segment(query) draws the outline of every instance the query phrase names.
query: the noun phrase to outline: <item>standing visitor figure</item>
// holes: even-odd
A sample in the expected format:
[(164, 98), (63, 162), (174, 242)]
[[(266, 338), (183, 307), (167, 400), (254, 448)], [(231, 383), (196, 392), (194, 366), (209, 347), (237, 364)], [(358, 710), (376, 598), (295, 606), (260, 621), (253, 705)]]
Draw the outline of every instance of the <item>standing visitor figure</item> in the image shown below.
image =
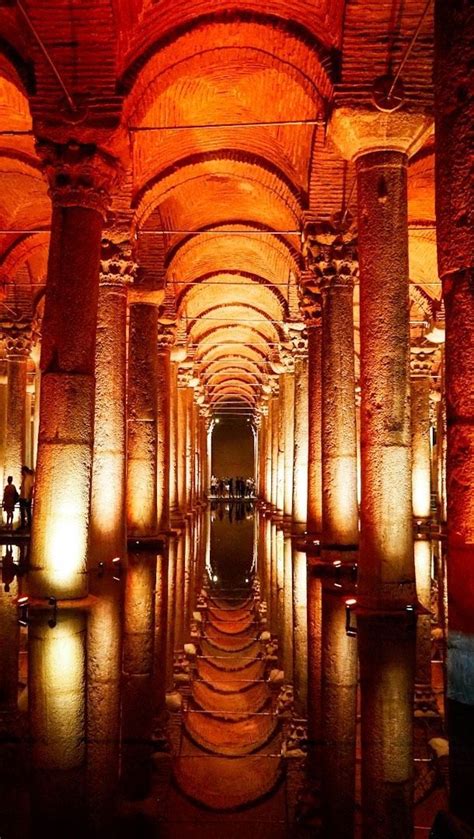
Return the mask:
[(33, 471), (24, 465), (21, 470), (22, 477), (20, 489), (20, 512), (21, 520), (20, 529), (31, 528), (31, 517), (32, 499), (34, 482)]
[(13, 516), (15, 505), (19, 497), (17, 489), (13, 482), (13, 477), (8, 475), (7, 484), (4, 489), (3, 500), (3, 508), (7, 515), (7, 522), (6, 520), (7, 527), (12, 527), (13, 523)]

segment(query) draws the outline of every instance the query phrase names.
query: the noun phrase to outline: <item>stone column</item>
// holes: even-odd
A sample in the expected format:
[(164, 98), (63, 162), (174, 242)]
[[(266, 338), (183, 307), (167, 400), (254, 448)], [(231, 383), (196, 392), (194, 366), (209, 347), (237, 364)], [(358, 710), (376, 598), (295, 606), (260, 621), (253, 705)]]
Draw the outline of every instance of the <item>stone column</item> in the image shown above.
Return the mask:
[(322, 457), (321, 424), (322, 399), (321, 394), (321, 299), (318, 287), (311, 281), (306, 280), (302, 288), (302, 308), (304, 312), (308, 338), (308, 494), (307, 527), (308, 534), (320, 535), (322, 527)]
[(21, 479), (21, 467), (26, 462), (25, 431), (27, 418), (26, 413), (27, 367), (31, 344), (31, 323), (28, 321), (12, 323), (3, 322), (2, 327), (5, 338), (5, 344), (7, 363), (7, 388), (4, 471), (5, 481), (10, 474), (13, 478), (13, 482), (19, 491)]
[(357, 469), (354, 355), (353, 288), (358, 269), (355, 235), (350, 222), (322, 223), (313, 224), (306, 232), (307, 262), (313, 271), (322, 296), (322, 362), (321, 367), (322, 397), (322, 545), (330, 549), (356, 548), (358, 540)]
[(307, 713), (308, 652), (308, 626), (307, 603), (307, 570), (306, 553), (293, 547), (292, 561), (293, 581), (293, 674), (295, 697), (295, 709), (299, 715), (305, 717)]
[(401, 609), (416, 603), (412, 529), (411, 444), (409, 372), (410, 353), (407, 196), (407, 152), (413, 153), (422, 143), (431, 127), (429, 115), (400, 111), (395, 114), (380, 114), (368, 107), (356, 113), (349, 108), (341, 107), (334, 112), (331, 123), (333, 140), (344, 156), (353, 159), (356, 165), (358, 205), (358, 248), (360, 269), (361, 405), (361, 438), (362, 494), (358, 601), (365, 606), (386, 610)]
[(362, 786), (362, 835), (376, 839), (396, 839), (413, 836), (413, 741), (412, 734), (415, 634), (414, 615), (405, 617), (397, 615), (375, 617), (362, 613), (357, 618), (361, 692)]
[(446, 339), (447, 477), (447, 553), (449, 605), (447, 712), (450, 744), (450, 806), (455, 815), (474, 827), (474, 654), (474, 471), (474, 273), (473, 265), (474, 241), (472, 178), (472, 44), (474, 36), (474, 16), (472, 4), (466, 0), (449, 5), (438, 0), (435, 4), (435, 58), (434, 63), (436, 156), (435, 160), (438, 267), (442, 282), (446, 313)]
[(112, 824), (119, 774), (120, 698), (122, 639), (122, 615), (123, 595), (121, 586), (114, 578), (114, 559), (126, 562), (125, 504), (126, 448), (126, 356), (127, 286), (133, 279), (135, 270), (127, 230), (109, 229), (102, 242), (95, 369), (96, 385), (91, 501), (90, 542), (88, 563), (90, 592), (96, 597), (87, 622), (87, 793), (93, 831), (108, 830)]
[(157, 525), (157, 401), (158, 378), (157, 335), (157, 310), (155, 306), (143, 303), (135, 303), (130, 307), (128, 397), (128, 462), (127, 485), (127, 515), (129, 534), (140, 536), (155, 534)]
[(272, 384), (271, 412), (272, 424), (272, 438), (271, 479), (271, 502), (272, 508), (276, 509), (277, 505), (278, 493), (277, 489), (278, 483), (278, 467), (279, 445), (279, 386), (276, 380)]
[(185, 411), (184, 431), (185, 433), (185, 453), (184, 457), (185, 463), (185, 478), (184, 485), (185, 504), (187, 512), (191, 512), (193, 505), (193, 492), (194, 458), (195, 451), (194, 440), (194, 430), (193, 389), (190, 383), (190, 377), (188, 376), (184, 395)]
[(177, 413), (178, 409), (177, 398), (177, 364), (173, 359), (173, 349), (170, 358), (170, 402), (169, 406), (170, 412), (170, 445), (169, 464), (170, 468), (169, 481), (169, 502), (171, 523), (173, 524), (180, 520), (181, 516), (178, 499), (178, 455), (177, 432), (178, 424)]
[(186, 511), (186, 447), (187, 421), (188, 407), (187, 402), (188, 382), (189, 376), (187, 371), (179, 370), (177, 378), (177, 475), (178, 497), (178, 505), (182, 514)]
[(285, 359), (288, 372), (284, 373), (281, 378), (282, 382), (282, 423), (284, 435), (283, 440), (284, 475), (283, 500), (283, 510), (284, 518), (287, 523), (291, 522), (293, 506), (293, 482), (294, 460), (294, 439), (295, 395), (294, 362), (292, 356), (288, 353)]
[(171, 369), (170, 352), (174, 337), (174, 325), (159, 322), (157, 332), (157, 353), (158, 357), (157, 382), (157, 520), (159, 529), (166, 531), (170, 526), (170, 479), (171, 435), (170, 423), (171, 415)]
[(266, 403), (267, 417), (266, 451), (265, 458), (265, 501), (269, 506), (272, 502), (272, 466), (273, 444), (273, 403), (270, 397)]
[(431, 508), (431, 461), (430, 438), (430, 414), (429, 405), (431, 384), (430, 379), (433, 349), (427, 348), (413, 347), (411, 353), (411, 425), (412, 447), (412, 493), (413, 515), (415, 519), (422, 521), (430, 518)]
[(293, 529), (296, 534), (302, 534), (306, 528), (306, 524), (308, 501), (308, 344), (306, 332), (292, 325), (291, 330), (294, 362), (295, 393), (294, 398), (294, 448), (293, 471), (293, 490), (292, 509)]
[(6, 358), (1, 358), (0, 361), (0, 477), (1, 481), (0, 486), (4, 488), (6, 481), (4, 477), (5, 449), (6, 437), (7, 396), (8, 379), (7, 378), (7, 363)]
[(87, 591), (86, 563), (88, 538), (94, 418), (95, 374), (95, 348), (99, 286), (99, 270), (101, 235), (110, 186), (118, 174), (114, 159), (90, 143), (83, 146), (73, 140), (64, 145), (39, 140), (37, 149), (49, 178), (53, 207), (41, 355), (42, 378), (39, 440), (30, 570), (28, 584), (31, 595), (81, 598)]
[(280, 374), (279, 379), (279, 388), (277, 400), (276, 421), (276, 441), (277, 445), (276, 456), (276, 499), (275, 503), (277, 517), (281, 518), (284, 512), (285, 492), (285, 444), (286, 438), (285, 415), (285, 400), (287, 387), (285, 380), (285, 374)]

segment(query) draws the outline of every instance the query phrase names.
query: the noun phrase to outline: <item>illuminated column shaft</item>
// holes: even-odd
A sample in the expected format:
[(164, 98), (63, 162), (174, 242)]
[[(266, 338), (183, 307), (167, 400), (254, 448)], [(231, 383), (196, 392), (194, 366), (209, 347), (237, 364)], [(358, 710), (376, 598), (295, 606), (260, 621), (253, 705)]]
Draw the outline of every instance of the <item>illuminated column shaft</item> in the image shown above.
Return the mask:
[(276, 430), (277, 434), (277, 458), (276, 462), (277, 470), (276, 497), (276, 506), (279, 516), (283, 514), (284, 510), (285, 494), (285, 442), (286, 438), (285, 415), (285, 393), (286, 389), (285, 378), (286, 373), (279, 376), (279, 393), (277, 403), (277, 426)]
[(284, 565), (283, 574), (283, 632), (282, 636), (283, 654), (283, 667), (287, 681), (293, 682), (293, 663), (294, 647), (293, 624), (293, 572), (292, 549), (291, 537), (285, 536), (283, 548), (283, 561)]
[(6, 482), (6, 478), (4, 470), (5, 458), (6, 428), (7, 404), (8, 395), (7, 388), (7, 363), (6, 359), (1, 359), (0, 362), (0, 486), (3, 488)]
[(308, 626), (307, 603), (307, 571), (306, 554), (294, 548), (292, 560), (293, 583), (293, 676), (295, 695), (295, 707), (298, 714), (306, 717), (308, 670)]
[(308, 321), (308, 460), (308, 496), (307, 527), (308, 533), (320, 533), (322, 528), (322, 456), (321, 423), (322, 398), (321, 391), (321, 331), (320, 320)]
[(31, 553), (31, 569), (28, 582), (30, 593), (41, 596), (54, 595), (63, 598), (81, 598), (87, 591), (86, 559), (87, 555), (94, 418), (95, 374), (95, 348), (99, 283), (100, 244), (108, 190), (116, 174), (109, 158), (89, 145), (82, 147), (75, 143), (64, 146), (44, 141), (37, 145), (50, 178), (53, 203), (45, 308), (42, 329), (41, 366), (42, 374), (40, 424)]
[(352, 839), (354, 833), (356, 718), (357, 680), (357, 643), (355, 638), (347, 635), (345, 602), (348, 593), (328, 582), (322, 586), (322, 705), (321, 711), (323, 740), (322, 759), (322, 810), (324, 835)]
[(156, 554), (147, 550), (130, 553), (126, 577), (124, 619), (122, 715), (122, 745), (121, 778), (123, 790), (126, 796), (132, 799), (145, 797), (149, 793), (152, 724), (154, 704), (153, 691), (154, 634), (156, 568)]
[(187, 378), (186, 374), (178, 373), (177, 392), (177, 474), (178, 506), (182, 514), (186, 509), (186, 443), (187, 421), (187, 389), (186, 382)]
[(295, 401), (294, 424), (294, 452), (293, 475), (293, 506), (292, 510), (293, 526), (295, 533), (302, 533), (306, 528), (308, 501), (308, 375), (307, 340), (302, 338), (300, 333), (294, 346), (295, 360)]
[(278, 469), (279, 447), (279, 407), (278, 390), (274, 390), (271, 402), (272, 408), (272, 479), (271, 486), (272, 490), (271, 501), (272, 507), (277, 508), (278, 493), (277, 489), (278, 483)]
[(85, 820), (87, 811), (85, 797), (86, 748), (86, 691), (86, 615), (82, 612), (60, 608), (57, 615), (57, 623), (52, 629), (48, 624), (50, 613), (45, 611), (30, 612), (28, 672), (29, 696), (29, 719), (31, 743), (32, 778), (32, 824), (41, 824), (44, 831), (56, 831), (76, 837), (87, 835)]
[[(327, 272), (321, 279), (322, 303), (322, 471), (323, 493), (322, 497), (323, 545), (330, 547), (356, 546), (358, 541), (357, 474), (353, 313), (353, 275), (356, 269), (352, 254), (342, 254), (342, 265), (328, 255)], [(338, 270), (333, 274), (328, 272)]]
[(447, 4), (437, 0), (435, 7), (435, 59), (434, 64), (436, 156), (436, 200), (438, 267), (443, 286), (446, 315), (445, 375), (447, 422), (447, 552), (449, 607), (447, 711), (450, 743), (450, 806), (454, 813), (473, 827), (474, 823), (474, 646), (474, 471), (474, 271), (473, 266), (474, 244), (472, 217), (472, 94), (469, 87), (472, 74), (472, 45), (474, 34), (474, 16), (470, 2)]
[(167, 588), (168, 592), (167, 603), (167, 617), (166, 622), (167, 626), (166, 643), (166, 687), (168, 691), (173, 687), (174, 671), (174, 656), (176, 627), (175, 618), (176, 586), (176, 570), (177, 538), (175, 535), (170, 535), (168, 539), (168, 575)]
[(158, 367), (156, 350), (157, 340), (157, 308), (149, 304), (137, 303), (130, 307), (128, 397), (128, 461), (127, 484), (127, 514), (129, 533), (133, 535), (149, 535), (156, 533), (157, 521), (157, 403)]
[(27, 325), (22, 329), (13, 327), (7, 334), (6, 342), (7, 362), (7, 401), (4, 472), (5, 480), (9, 475), (13, 476), (13, 482), (20, 490), (21, 472), (21, 466), (26, 463), (25, 431), (27, 418), (26, 405), (27, 367), (30, 344), (31, 329)]
[(430, 376), (431, 368), (430, 355), (416, 348), (412, 351), (411, 368), (411, 422), (412, 444), (412, 490), (413, 512), (414, 517), (418, 519), (429, 519), (431, 510), (431, 466), (429, 401), (430, 397)]
[(171, 360), (170, 379), (170, 476), (169, 480), (170, 486), (170, 515), (172, 522), (180, 519), (181, 516), (179, 507), (178, 494), (178, 402), (177, 373), (178, 367), (176, 363)]
[(295, 399), (294, 372), (288, 372), (282, 375), (282, 414), (284, 438), (284, 475), (283, 510), (285, 519), (290, 520), (292, 515), (293, 505), (293, 479), (294, 457), (294, 429)]
[(361, 692), (362, 784), (362, 836), (377, 839), (409, 839), (413, 834), (413, 752), (412, 733), (415, 637), (414, 622), (410, 623), (408, 618), (372, 617), (357, 615)]
[(361, 442), (362, 476), (361, 537), (359, 571), (359, 595), (366, 603), (379, 608), (397, 608), (416, 601), (412, 534), (411, 449), (409, 370), (408, 240), (406, 178), (407, 158), (400, 151), (368, 152), (357, 159), (359, 232), (361, 339)]
[[(123, 239), (117, 252), (117, 243), (106, 238), (102, 244), (102, 254), (96, 349), (96, 389), (91, 501), (89, 565), (90, 571), (90, 591), (97, 599), (89, 614), (87, 625), (87, 732), (88, 752), (87, 759), (88, 801), (94, 830), (107, 829), (112, 819), (119, 774), (120, 694), (122, 642), (122, 592), (120, 584), (113, 579), (113, 559), (119, 558), (123, 564), (126, 555), (125, 532), (126, 349), (127, 283), (132, 279), (134, 266), (131, 260), (130, 245)], [(98, 573), (99, 562), (105, 564), (103, 573)]]
[(273, 403), (271, 399), (268, 402), (267, 425), (265, 464), (265, 501), (270, 504), (272, 500), (272, 469), (273, 425)]
[(168, 600), (168, 558), (167, 553), (165, 549), (157, 558), (156, 571), (155, 594), (154, 635), (153, 654), (153, 686), (152, 690), (154, 717), (158, 717), (163, 713), (165, 706), (165, 697), (167, 682), (167, 664)]
[(173, 337), (173, 329), (165, 324), (158, 323), (158, 333), (157, 398), (157, 520), (159, 529), (164, 530), (170, 529), (170, 481), (171, 431), (170, 427), (171, 413), (170, 399), (171, 395), (171, 373), (170, 350)]
[(321, 667), (322, 651), (322, 585), (314, 567), (309, 565), (307, 569), (307, 602), (308, 664), (308, 764), (310, 779), (315, 786), (319, 786), (321, 775), (322, 717), (321, 711), (322, 693)]
[(185, 391), (185, 404), (186, 408), (185, 421), (185, 487), (186, 507), (188, 512), (192, 509), (193, 503), (194, 455), (194, 423), (193, 400), (193, 392), (192, 388), (188, 386)]

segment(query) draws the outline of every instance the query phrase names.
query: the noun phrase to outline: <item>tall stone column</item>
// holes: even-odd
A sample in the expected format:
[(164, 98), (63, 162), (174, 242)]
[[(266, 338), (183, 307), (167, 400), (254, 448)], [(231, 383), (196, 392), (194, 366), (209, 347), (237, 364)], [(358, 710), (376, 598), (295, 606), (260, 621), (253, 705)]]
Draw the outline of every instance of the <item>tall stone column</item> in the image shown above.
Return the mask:
[(285, 446), (286, 438), (285, 415), (285, 406), (287, 387), (285, 380), (286, 374), (279, 374), (279, 388), (277, 401), (276, 420), (276, 440), (277, 444), (276, 459), (276, 470), (277, 474), (276, 485), (276, 511), (278, 518), (282, 517), (284, 512), (285, 494)]
[(26, 461), (25, 436), (26, 419), (27, 369), (28, 359), (31, 347), (31, 322), (27, 321), (12, 323), (3, 322), (2, 327), (5, 339), (5, 346), (7, 362), (7, 388), (4, 467), (5, 484), (8, 476), (12, 475), (14, 484), (20, 489), (21, 473), (21, 467)]
[(293, 349), (295, 390), (294, 399), (294, 447), (293, 470), (293, 490), (292, 509), (293, 529), (296, 534), (302, 534), (306, 528), (306, 524), (308, 501), (308, 344), (306, 332), (291, 326), (291, 332)]
[(155, 306), (144, 303), (135, 303), (130, 307), (128, 397), (128, 462), (127, 485), (127, 515), (129, 534), (138, 536), (155, 535), (157, 526), (157, 398), (158, 381), (157, 332), (157, 310)]
[(7, 399), (7, 364), (6, 357), (3, 356), (4, 350), (4, 343), (2, 340), (0, 347), (0, 486), (3, 488), (6, 482), (6, 478), (4, 479), (5, 450), (6, 436)]
[(292, 583), (293, 593), (293, 676), (295, 695), (295, 707), (298, 714), (305, 717), (307, 713), (308, 652), (308, 627), (307, 604), (307, 570), (306, 553), (293, 547), (292, 562), (293, 579)]
[(272, 434), (272, 443), (271, 448), (272, 452), (271, 465), (271, 503), (273, 508), (277, 509), (278, 493), (278, 469), (279, 447), (279, 386), (276, 380), (272, 384), (271, 412)]
[(350, 222), (321, 223), (314, 224), (306, 232), (307, 264), (312, 268), (322, 296), (322, 362), (321, 366), (322, 396), (322, 545), (329, 549), (355, 548), (358, 543), (357, 471), (354, 353), (353, 295), (354, 282), (358, 269), (355, 235)]
[(436, 155), (435, 159), (438, 266), (442, 282), (446, 313), (446, 341), (447, 475), (447, 553), (449, 605), (447, 712), (450, 744), (450, 807), (456, 815), (474, 827), (474, 633), (474, 459), (474, 242), (472, 172), (472, 44), (474, 36), (474, 10), (468, 0), (451, 4), (435, 2), (435, 58), (434, 62)]
[(188, 375), (184, 398), (185, 404), (185, 487), (184, 491), (186, 508), (188, 513), (192, 511), (193, 503), (194, 457), (195, 457), (194, 434), (193, 388), (190, 384)]
[(95, 832), (109, 829), (112, 824), (119, 772), (121, 657), (122, 653), (122, 615), (123, 595), (121, 585), (114, 580), (113, 561), (119, 559), (123, 565), (126, 559), (125, 506), (126, 446), (126, 356), (127, 286), (133, 280), (135, 269), (127, 230), (110, 229), (102, 241), (95, 370), (96, 380), (93, 462), (92, 469), (90, 536), (88, 561), (90, 593), (96, 598), (87, 620), (87, 789), (92, 828)]
[(71, 599), (83, 597), (87, 591), (86, 559), (87, 555), (93, 443), (95, 380), (95, 348), (99, 286), (100, 247), (103, 223), (110, 188), (117, 175), (115, 160), (92, 144), (82, 146), (74, 140), (64, 145), (39, 140), (37, 148), (49, 179), (53, 207), (41, 355), (42, 380), (39, 441), (36, 477), (35, 512), (32, 531), (31, 564), (28, 585), (31, 594)]
[(171, 435), (170, 423), (171, 415), (171, 369), (170, 352), (174, 337), (174, 329), (173, 325), (158, 322), (157, 339), (157, 353), (158, 357), (157, 382), (157, 520), (159, 529), (165, 531), (170, 528), (170, 479)]
[(177, 378), (177, 474), (178, 500), (178, 505), (181, 513), (185, 513), (187, 504), (186, 491), (186, 441), (188, 418), (188, 405), (187, 401), (188, 383), (189, 376), (187, 371), (179, 370)]
[(413, 515), (415, 519), (423, 521), (430, 518), (431, 508), (431, 461), (430, 438), (430, 410), (429, 405), (431, 384), (430, 379), (433, 350), (429, 348), (413, 347), (411, 353), (411, 424), (412, 446), (412, 493)]
[(321, 325), (321, 299), (318, 287), (314, 283), (312, 279), (306, 279), (301, 289), (302, 300), (301, 304), (305, 317), (308, 339), (308, 487), (307, 530), (310, 535), (320, 535), (322, 527), (322, 452), (321, 429), (322, 398), (321, 381), (322, 372), (321, 361), (321, 348), (322, 344)]
[(283, 499), (283, 510), (284, 518), (287, 523), (291, 521), (293, 506), (293, 482), (294, 460), (294, 428), (295, 406), (295, 391), (294, 364), (292, 356), (288, 354), (285, 359), (287, 370), (281, 377), (282, 383), (282, 415), (283, 437), (284, 476)]
[(376, 839), (394, 839), (413, 836), (413, 739), (412, 735), (415, 635), (414, 615), (373, 616), (363, 612), (357, 619), (357, 626), (360, 666), (361, 702), (362, 778), (362, 835)]
[(180, 520), (181, 516), (178, 498), (178, 426), (177, 381), (177, 373), (178, 365), (173, 359), (173, 349), (170, 358), (170, 403), (169, 407), (170, 411), (170, 443), (169, 466), (170, 471), (169, 476), (169, 502), (171, 523), (173, 524)]
[(269, 398), (266, 405), (267, 411), (267, 436), (265, 462), (265, 488), (266, 492), (264, 501), (270, 505), (272, 502), (272, 469), (273, 447), (273, 402), (271, 398)]

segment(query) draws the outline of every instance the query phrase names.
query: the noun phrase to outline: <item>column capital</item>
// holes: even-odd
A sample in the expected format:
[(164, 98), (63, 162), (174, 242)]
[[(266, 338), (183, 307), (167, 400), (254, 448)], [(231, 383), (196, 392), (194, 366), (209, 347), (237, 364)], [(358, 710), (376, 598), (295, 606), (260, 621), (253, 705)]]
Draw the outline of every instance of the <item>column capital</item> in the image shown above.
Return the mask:
[(309, 223), (305, 229), (304, 251), (307, 266), (313, 273), (316, 283), (321, 291), (336, 287), (345, 288), (352, 291), (354, 282), (358, 275), (358, 260), (356, 236), (356, 230), (351, 216), (346, 213), (345, 218)]
[(5, 352), (7, 359), (18, 358), (28, 358), (31, 350), (32, 342), (32, 325), (30, 320), (25, 320), (11, 321), (3, 320), (0, 324), (0, 328), (4, 342)]
[(157, 325), (157, 346), (159, 354), (169, 351), (174, 344), (176, 325), (173, 323), (163, 323), (159, 321)]
[(435, 348), (415, 346), (412, 346), (410, 352), (410, 372), (411, 378), (430, 378), (432, 366), (434, 360)]
[(289, 324), (289, 336), (292, 346), (293, 357), (299, 359), (307, 357), (308, 345), (308, 341), (306, 328), (303, 322), (296, 324)]
[(379, 110), (373, 105), (366, 103), (360, 107), (350, 106), (340, 106), (333, 111), (328, 130), (333, 142), (343, 157), (348, 160), (354, 160), (363, 155), (373, 152), (388, 151), (399, 152), (410, 157), (423, 146), (433, 129), (433, 117), (431, 113), (411, 110), (405, 105), (397, 111), (386, 112)]
[(75, 139), (63, 144), (39, 137), (36, 142), (36, 149), (49, 183), (49, 193), (54, 204), (65, 207), (78, 206), (95, 210), (105, 217), (110, 200), (110, 194), (120, 174), (120, 167), (117, 159), (92, 143), (80, 143)]
[(100, 278), (100, 286), (117, 286), (125, 288), (134, 281), (137, 270), (137, 265), (133, 259), (132, 248), (128, 232), (120, 230), (110, 229), (105, 231), (101, 243)]
[(177, 384), (178, 388), (185, 388), (189, 387), (192, 376), (192, 372), (188, 369), (178, 368), (177, 377)]
[(307, 329), (314, 328), (320, 328), (322, 324), (322, 301), (321, 292), (319, 286), (313, 280), (309, 283), (300, 284), (300, 308), (302, 312)]

